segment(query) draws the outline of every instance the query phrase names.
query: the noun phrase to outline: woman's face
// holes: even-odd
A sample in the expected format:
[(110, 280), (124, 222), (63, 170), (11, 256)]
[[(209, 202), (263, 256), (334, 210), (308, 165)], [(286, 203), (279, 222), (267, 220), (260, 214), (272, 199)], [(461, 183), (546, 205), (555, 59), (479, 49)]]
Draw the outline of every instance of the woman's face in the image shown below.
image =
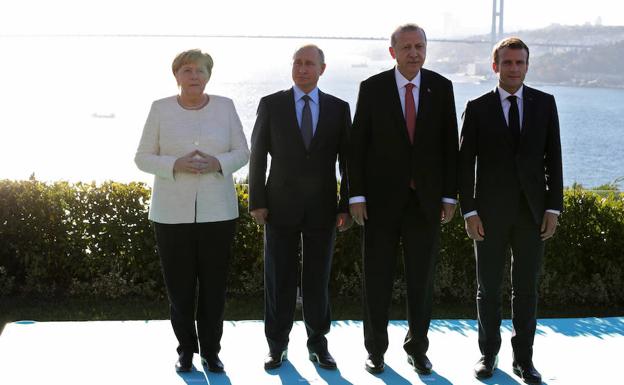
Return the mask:
[(178, 70), (175, 75), (176, 80), (182, 91), (184, 93), (188, 95), (202, 95), (210, 76), (205, 67), (199, 65), (195, 63), (189, 63), (181, 66)]

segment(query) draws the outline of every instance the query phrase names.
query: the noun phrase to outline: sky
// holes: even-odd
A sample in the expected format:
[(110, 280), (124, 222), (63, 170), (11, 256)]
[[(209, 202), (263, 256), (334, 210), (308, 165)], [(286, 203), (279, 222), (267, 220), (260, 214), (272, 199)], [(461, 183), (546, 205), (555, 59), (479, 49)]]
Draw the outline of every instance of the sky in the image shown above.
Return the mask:
[[(492, 0), (390, 0), (382, 1), (352, 0), (318, 0), (312, 1), (272, 0), (25, 0), (3, 0), (0, 6), (0, 36), (31, 34), (184, 34), (268, 35), (384, 37), (397, 25), (407, 22), (415, 22), (424, 27), (430, 38), (460, 37), (475, 34), (488, 34), (491, 26)], [(624, 4), (618, 0), (506, 0), (504, 4), (505, 28), (508, 32), (546, 27), (551, 24), (578, 25), (585, 24), (624, 25)]]

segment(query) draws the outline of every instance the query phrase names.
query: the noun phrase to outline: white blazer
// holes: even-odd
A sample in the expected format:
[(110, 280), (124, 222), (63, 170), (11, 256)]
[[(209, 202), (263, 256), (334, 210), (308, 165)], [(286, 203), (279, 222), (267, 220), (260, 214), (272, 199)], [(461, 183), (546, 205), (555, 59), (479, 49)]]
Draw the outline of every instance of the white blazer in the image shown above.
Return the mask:
[[(149, 219), (155, 222), (168, 224), (202, 222), (210, 222), (230, 220), (238, 217), (238, 202), (232, 175), (249, 161), (249, 150), (240, 120), (231, 99), (210, 94), (210, 102), (200, 110), (186, 110), (179, 105), (175, 96), (153, 101), (135, 157), (135, 162), (139, 169), (155, 176), (149, 213)], [(221, 172), (201, 174), (179, 173), (173, 170), (175, 160), (197, 149), (216, 157), (221, 165)]]

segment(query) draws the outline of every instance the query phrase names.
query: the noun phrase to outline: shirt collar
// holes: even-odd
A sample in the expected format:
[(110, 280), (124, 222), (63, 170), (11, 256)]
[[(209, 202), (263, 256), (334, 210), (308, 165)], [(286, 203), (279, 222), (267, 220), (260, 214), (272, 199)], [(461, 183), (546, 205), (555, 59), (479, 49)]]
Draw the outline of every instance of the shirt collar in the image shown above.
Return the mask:
[[(319, 91), (318, 87), (315, 87), (314, 89), (307, 94), (315, 104), (318, 104), (319, 96)], [(305, 94), (298, 86), (294, 85), (293, 86), (293, 87), (295, 102), (299, 101)]]
[(407, 83), (413, 83), (418, 90), (420, 88), (421, 80), (421, 71), (419, 71), (415, 77), (410, 81), (403, 76), (400, 72), (396, 66), (395, 67), (395, 77), (397, 85), (397, 88), (400, 89), (405, 87)]
[[(508, 96), (512, 95), (501, 87), (497, 86), (498, 93), (501, 100), (502, 101), (506, 100)], [(521, 86), (513, 95), (517, 96), (519, 98), (518, 99), (522, 100), (523, 98), (523, 85), (521, 85)]]

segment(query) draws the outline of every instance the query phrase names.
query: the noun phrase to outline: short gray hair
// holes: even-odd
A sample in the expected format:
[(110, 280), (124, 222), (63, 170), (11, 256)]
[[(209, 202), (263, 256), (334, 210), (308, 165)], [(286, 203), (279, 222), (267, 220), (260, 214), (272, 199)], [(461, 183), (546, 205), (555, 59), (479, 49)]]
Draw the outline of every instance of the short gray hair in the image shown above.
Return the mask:
[(401, 25), (395, 29), (391, 36), (391, 46), (394, 47), (396, 43), (398, 34), (405, 32), (409, 32), (418, 31), (422, 32), (426, 43), (427, 39), (426, 34), (423, 28), (416, 24), (412, 23), (407, 23), (409, 24), (405, 24)]
[(299, 47), (293, 54), (293, 61), (295, 57), (300, 51), (301, 51), (308, 48), (312, 48), (317, 50), (320, 61), (320, 65), (325, 64), (325, 58), (324, 53), (317, 45), (313, 44), (306, 44), (306, 45)]

